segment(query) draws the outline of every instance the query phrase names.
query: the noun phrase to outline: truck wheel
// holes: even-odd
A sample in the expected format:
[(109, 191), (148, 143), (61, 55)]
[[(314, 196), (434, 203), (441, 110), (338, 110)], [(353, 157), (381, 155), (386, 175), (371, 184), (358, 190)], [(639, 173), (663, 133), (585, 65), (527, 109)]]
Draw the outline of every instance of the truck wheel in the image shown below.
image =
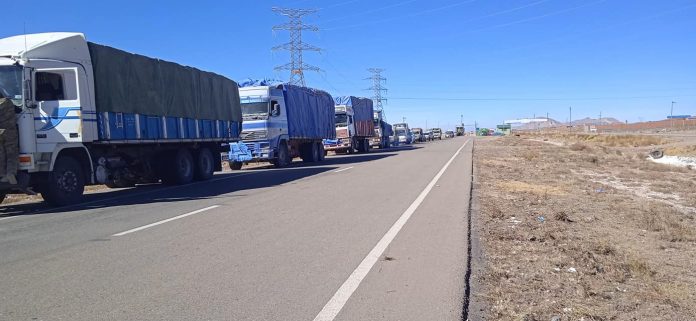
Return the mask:
[(369, 140), (365, 140), (363, 141), (364, 151), (365, 153), (369, 153), (369, 152), (371, 148), (371, 146)]
[(310, 144), (311, 156), (311, 162), (318, 162), (321, 160), (321, 156), (320, 151), (319, 144), (315, 143), (311, 143), (313, 144)]
[(1, 204), (4, 200), (6, 196), (6, 194), (4, 193), (0, 193), (0, 202)]
[(198, 180), (204, 181), (212, 178), (214, 173), (214, 161), (213, 156), (209, 148), (201, 148), (198, 152), (196, 160), (195, 177)]
[(170, 154), (167, 160), (168, 165), (162, 179), (163, 183), (170, 185), (180, 185), (189, 183), (193, 180), (194, 174), (194, 162), (190, 152), (186, 148), (182, 148)]
[(79, 202), (84, 191), (85, 184), (84, 175), (81, 167), (78, 161), (69, 156), (62, 156), (56, 160), (53, 171), (48, 174), (46, 187), (42, 189), (42, 198), (48, 203), (55, 206), (63, 206), (71, 204), (75, 204)]
[(288, 155), (289, 153), (286, 142), (281, 142), (281, 143), (278, 150), (278, 156), (274, 161), (273, 163), (276, 168), (281, 168), (287, 166), (289, 162), (290, 163), (291, 159), (289, 159)]
[(318, 148), (319, 152), (319, 160), (320, 162), (325, 160), (326, 154), (327, 156), (327, 152), (328, 151), (324, 150), (324, 147), (322, 143), (317, 143)]
[(229, 166), (231, 170), (241, 170), (243, 165), (243, 163), (239, 162), (229, 162)]

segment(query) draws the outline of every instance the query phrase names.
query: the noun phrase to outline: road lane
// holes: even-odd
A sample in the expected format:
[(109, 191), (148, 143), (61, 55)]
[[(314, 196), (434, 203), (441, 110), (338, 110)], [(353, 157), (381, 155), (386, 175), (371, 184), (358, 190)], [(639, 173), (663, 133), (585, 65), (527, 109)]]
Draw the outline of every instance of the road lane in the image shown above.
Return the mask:
[[(464, 140), (458, 139), (411, 150), (331, 158), (326, 166), (293, 168), (288, 170), (266, 170), (223, 184), (218, 183), (130, 200), (124, 204), (106, 204), (78, 211), (23, 218), (0, 223), (0, 289), (0, 319), (30, 319), (111, 320), (134, 319), (167, 320), (216, 319), (255, 320), (311, 320), (351, 272), (402, 213)], [(110, 235), (213, 205), (220, 205), (203, 214), (172, 221), (140, 233), (134, 233), (115, 238)], [(331, 172), (345, 165), (354, 167), (339, 173)]]

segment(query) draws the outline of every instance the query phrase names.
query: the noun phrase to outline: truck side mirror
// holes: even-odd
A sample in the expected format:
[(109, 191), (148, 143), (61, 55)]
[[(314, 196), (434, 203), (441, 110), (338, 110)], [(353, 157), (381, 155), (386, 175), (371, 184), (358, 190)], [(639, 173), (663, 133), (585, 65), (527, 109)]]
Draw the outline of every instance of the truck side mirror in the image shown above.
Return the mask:
[(273, 103), (271, 110), (271, 116), (276, 116), (280, 115), (280, 105), (277, 103)]
[(33, 98), (32, 100), (33, 94), (31, 85), (31, 81), (27, 79), (27, 80), (24, 81), (24, 91), (25, 95), (24, 100), (24, 105), (28, 108), (36, 108), (37, 106), (33, 100)]

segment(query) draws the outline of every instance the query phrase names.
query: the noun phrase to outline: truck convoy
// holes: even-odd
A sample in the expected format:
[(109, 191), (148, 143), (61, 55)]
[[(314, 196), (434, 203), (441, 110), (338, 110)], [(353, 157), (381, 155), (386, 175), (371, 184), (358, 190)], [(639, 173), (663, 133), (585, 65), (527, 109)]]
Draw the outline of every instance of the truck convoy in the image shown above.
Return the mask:
[(383, 111), (374, 111), (373, 116), (374, 134), (370, 141), (371, 147), (377, 147), (381, 149), (387, 148), (391, 145), (390, 140), (390, 136), (393, 136), (393, 130), (392, 126), (384, 121), (383, 116)]
[(242, 120), (237, 83), (220, 75), (87, 42), (82, 33), (43, 33), (23, 35), (0, 39), (0, 92), (16, 105), (19, 142), (19, 170), (16, 175), (17, 184), (0, 183), (0, 198), (11, 192), (40, 193), (47, 202), (54, 205), (77, 204), (83, 193), (85, 185), (101, 183), (113, 187), (131, 186), (137, 183), (161, 181), (171, 184), (185, 184), (195, 180), (208, 180), (221, 166), (220, 153), (226, 151), (229, 143), (238, 140)]
[[(230, 143), (231, 151), (247, 150), (252, 154), (245, 157), (239, 153), (229, 152), (229, 167), (234, 170), (241, 169), (243, 163), (254, 162), (271, 162), (278, 168), (287, 166), (296, 157), (301, 157), (304, 162), (315, 162), (322, 161), (325, 155), (322, 140), (327, 139), (335, 139), (336, 135), (334, 112), (334, 99), (327, 93), (320, 90), (264, 80), (243, 82), (239, 88), (243, 121), (241, 136), (243, 142)], [(244, 144), (243, 148), (237, 144)]]
[(397, 123), (393, 125), (394, 130), (395, 142), (395, 143), (402, 144), (411, 144), (413, 141), (413, 137), (411, 132), (407, 123)]
[(370, 139), (374, 134), (373, 121), (373, 103), (371, 99), (354, 97), (354, 96), (334, 97), (335, 105), (335, 115), (336, 139), (324, 139), (324, 149), (328, 151), (352, 153), (356, 150), (359, 152), (368, 152), (371, 146)]

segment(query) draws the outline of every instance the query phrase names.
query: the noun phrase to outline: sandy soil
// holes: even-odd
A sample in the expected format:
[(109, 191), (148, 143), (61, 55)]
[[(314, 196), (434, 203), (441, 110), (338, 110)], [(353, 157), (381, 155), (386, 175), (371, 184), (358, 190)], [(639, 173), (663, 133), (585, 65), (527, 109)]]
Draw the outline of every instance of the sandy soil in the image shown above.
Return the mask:
[(483, 298), (488, 307), (484, 314), (488, 320), (696, 320), (696, 271), (693, 267), (696, 254), (696, 170), (650, 162), (645, 158), (651, 149), (674, 145), (674, 141), (657, 138), (631, 136), (607, 138), (589, 137), (581, 135), (524, 136), (477, 140), (475, 155), (477, 199), (480, 205), (478, 228), (484, 255), (483, 292), (471, 294)]

